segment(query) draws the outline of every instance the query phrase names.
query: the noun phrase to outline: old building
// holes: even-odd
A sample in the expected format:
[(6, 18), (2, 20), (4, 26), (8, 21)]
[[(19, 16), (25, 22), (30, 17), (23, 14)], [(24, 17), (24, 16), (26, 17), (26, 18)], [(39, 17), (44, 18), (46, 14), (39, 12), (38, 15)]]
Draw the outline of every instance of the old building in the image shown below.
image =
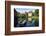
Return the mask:
[(26, 12), (26, 17), (27, 21), (32, 21), (32, 11), (27, 12), (29, 13)]

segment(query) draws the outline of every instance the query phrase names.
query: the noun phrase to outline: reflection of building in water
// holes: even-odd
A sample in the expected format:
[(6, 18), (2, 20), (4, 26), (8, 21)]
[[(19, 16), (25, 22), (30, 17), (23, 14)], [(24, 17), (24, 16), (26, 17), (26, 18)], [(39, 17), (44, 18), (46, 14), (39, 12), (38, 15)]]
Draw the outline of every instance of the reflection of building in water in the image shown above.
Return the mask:
[(32, 11), (27, 12), (29, 13), (26, 12), (27, 21), (32, 21)]

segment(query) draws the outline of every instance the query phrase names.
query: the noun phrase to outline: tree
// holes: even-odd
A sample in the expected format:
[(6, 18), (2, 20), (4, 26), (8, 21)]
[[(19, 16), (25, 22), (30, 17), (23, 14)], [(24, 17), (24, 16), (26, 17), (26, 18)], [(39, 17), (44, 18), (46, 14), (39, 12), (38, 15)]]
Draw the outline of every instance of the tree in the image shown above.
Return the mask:
[(35, 15), (38, 16), (39, 12), (39, 9), (36, 9), (35, 11)]

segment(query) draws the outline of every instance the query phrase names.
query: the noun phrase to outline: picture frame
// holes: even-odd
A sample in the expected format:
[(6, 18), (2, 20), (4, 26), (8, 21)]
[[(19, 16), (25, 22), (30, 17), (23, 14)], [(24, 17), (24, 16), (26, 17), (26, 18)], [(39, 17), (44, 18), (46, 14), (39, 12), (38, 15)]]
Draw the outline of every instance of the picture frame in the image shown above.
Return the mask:
[[(18, 1), (5, 1), (5, 35), (18, 35), (18, 34), (34, 34), (34, 33), (44, 33), (45, 32), (45, 4), (44, 3), (38, 3), (38, 2), (18, 2)], [(16, 5), (19, 5), (24, 7), (26, 6), (26, 7), (29, 7), (30, 8), (30, 6), (33, 6), (33, 7), (36, 6), (35, 8), (37, 8), (37, 5), (39, 7), (40, 6), (43, 9), (41, 11), (43, 12), (41, 13), (40, 18), (41, 18), (41, 20), (39, 24), (41, 24), (40, 26), (41, 26), (41, 28), (39, 26), (40, 30), (37, 28), (32, 27), (32, 28), (28, 27), (22, 29), (21, 27), (18, 29), (15, 27), (15, 30), (13, 30), (11, 25), (13, 24), (13, 20), (12, 19), (14, 18), (10, 16), (14, 15), (12, 11), (12, 7), (15, 7), (16, 8), (17, 6)], [(11, 7), (11, 5), (14, 5)], [(30, 29), (28, 30), (28, 28)], [(16, 32), (15, 30), (17, 30)], [(18, 7), (19, 8), (19, 6)], [(43, 16), (41, 17), (41, 16)], [(11, 12), (12, 12), (12, 13)], [(40, 13), (39, 13), (40, 14)], [(15, 15), (16, 15), (16, 14)], [(16, 20), (16, 19), (15, 19)], [(16, 21), (15, 21), (16, 22)], [(33, 29), (32, 28), (33, 28)], [(12, 30), (12, 31), (11, 30)], [(22, 30), (22, 31), (21, 31)], [(24, 31), (23, 31), (24, 30)]]

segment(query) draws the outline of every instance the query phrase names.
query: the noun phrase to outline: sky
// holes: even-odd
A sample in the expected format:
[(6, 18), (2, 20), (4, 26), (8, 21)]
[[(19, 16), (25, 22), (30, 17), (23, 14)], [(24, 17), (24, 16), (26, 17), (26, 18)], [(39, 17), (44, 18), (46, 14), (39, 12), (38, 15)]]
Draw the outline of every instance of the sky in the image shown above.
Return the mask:
[(35, 10), (36, 9), (26, 8), (15, 8), (17, 12), (23, 13)]

